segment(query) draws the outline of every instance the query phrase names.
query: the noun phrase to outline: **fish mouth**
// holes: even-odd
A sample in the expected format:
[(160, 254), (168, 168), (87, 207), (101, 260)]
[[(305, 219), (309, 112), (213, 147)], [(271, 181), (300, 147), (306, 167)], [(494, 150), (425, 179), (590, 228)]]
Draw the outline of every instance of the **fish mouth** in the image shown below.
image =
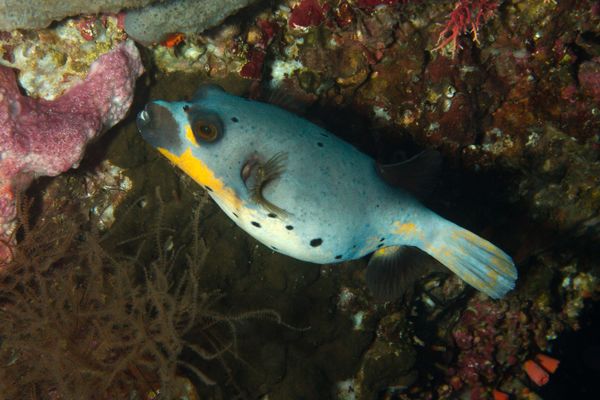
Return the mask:
[(178, 154), (182, 148), (183, 144), (179, 136), (180, 128), (168, 105), (159, 104), (158, 102), (151, 102), (137, 115), (136, 120), (137, 128), (144, 140), (154, 147), (166, 149), (173, 153)]

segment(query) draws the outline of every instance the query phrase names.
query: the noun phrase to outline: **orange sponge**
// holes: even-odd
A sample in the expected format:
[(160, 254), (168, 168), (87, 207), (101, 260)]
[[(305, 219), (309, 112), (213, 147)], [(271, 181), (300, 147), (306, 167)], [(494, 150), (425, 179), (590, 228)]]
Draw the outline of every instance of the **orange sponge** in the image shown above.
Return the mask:
[(524, 364), (524, 368), (526, 372), (529, 377), (536, 385), (541, 386), (545, 385), (549, 380), (549, 375), (547, 371), (542, 368), (539, 364), (532, 360), (527, 360)]
[(547, 371), (551, 373), (554, 373), (557, 369), (560, 363), (560, 361), (547, 355), (543, 354), (538, 354), (535, 358), (538, 363)]

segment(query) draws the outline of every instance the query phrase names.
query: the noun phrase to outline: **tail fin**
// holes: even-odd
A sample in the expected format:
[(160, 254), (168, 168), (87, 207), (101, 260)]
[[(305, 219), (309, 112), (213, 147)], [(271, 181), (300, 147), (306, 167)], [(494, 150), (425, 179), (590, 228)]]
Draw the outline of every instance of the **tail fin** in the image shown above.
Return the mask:
[(444, 221), (436, 233), (436, 237), (432, 243), (422, 249), (435, 258), (469, 284), (482, 292), (495, 299), (501, 298), (509, 291), (513, 289), (517, 278), (517, 271), (511, 257), (490, 242), (448, 221)]

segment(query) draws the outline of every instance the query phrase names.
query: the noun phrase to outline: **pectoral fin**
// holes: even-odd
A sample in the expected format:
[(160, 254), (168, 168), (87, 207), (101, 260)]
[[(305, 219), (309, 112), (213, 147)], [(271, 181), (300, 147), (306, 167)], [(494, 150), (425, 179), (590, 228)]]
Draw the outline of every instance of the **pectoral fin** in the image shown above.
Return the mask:
[(285, 164), (287, 160), (287, 153), (280, 152), (276, 154), (267, 161), (263, 162), (256, 156), (250, 158), (244, 165), (241, 172), (242, 178), (249, 191), (250, 196), (253, 201), (270, 212), (280, 216), (287, 216), (289, 213), (266, 199), (263, 192), (267, 185), (278, 179), (285, 170)]

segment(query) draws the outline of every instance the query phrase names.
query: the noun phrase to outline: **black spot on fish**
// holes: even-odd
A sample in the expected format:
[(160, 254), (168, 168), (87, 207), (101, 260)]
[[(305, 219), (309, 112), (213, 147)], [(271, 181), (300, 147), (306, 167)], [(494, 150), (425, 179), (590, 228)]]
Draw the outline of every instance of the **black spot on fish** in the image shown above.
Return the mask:
[(318, 142), (317, 144), (319, 147), (323, 147), (324, 146), (322, 142)]
[(256, 227), (259, 228), (261, 227), (260, 223), (256, 222), (257, 221), (252, 221), (251, 224)]
[(353, 245), (352, 248), (357, 248), (357, 245)]
[(239, 122), (239, 119), (237, 117), (233, 117), (232, 116), (231, 121), (235, 123)]
[(269, 246), (274, 250), (277, 251), (278, 250), (277, 247), (273, 246)]
[(380, 240), (380, 242), (383, 242), (385, 239), (383, 236)]
[(237, 218), (239, 218), (239, 217), (234, 211), (233, 215)]
[(317, 239), (313, 239), (310, 241), (310, 245), (313, 247), (317, 247), (321, 245), (323, 241), (322, 240), (321, 238), (315, 238)]
[(287, 225), (286, 228), (288, 230), (292, 230), (295, 228), (293, 226), (289, 225)]
[(273, 213), (269, 213), (268, 216), (268, 217), (273, 218), (277, 218), (277, 215)]
[(213, 192), (213, 189), (211, 187), (207, 186), (205, 186), (205, 189), (210, 192)]
[(322, 133), (319, 134), (324, 137), (329, 137), (329, 135)]
[(336, 255), (335, 258), (337, 260), (341, 259), (342, 257), (342, 255)]
[(380, 248), (384, 245), (381, 243), (377, 245), (377, 248)]
[(183, 111), (187, 113), (189, 111), (190, 107), (189, 105), (184, 105), (183, 107)]

